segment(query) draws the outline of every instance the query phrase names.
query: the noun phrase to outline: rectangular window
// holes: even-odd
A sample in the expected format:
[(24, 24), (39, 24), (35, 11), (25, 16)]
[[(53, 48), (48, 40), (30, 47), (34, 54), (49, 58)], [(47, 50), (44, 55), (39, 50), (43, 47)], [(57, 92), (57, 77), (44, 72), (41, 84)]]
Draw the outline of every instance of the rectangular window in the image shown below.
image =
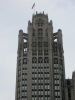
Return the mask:
[(56, 75), (54, 75), (55, 80), (56, 79)]
[(49, 74), (47, 74), (47, 77), (49, 77)]
[(55, 92), (55, 96), (57, 96), (57, 92)]
[(33, 100), (35, 100), (33, 96), (32, 99)]
[(57, 80), (57, 84), (59, 84), (59, 80)]
[(48, 84), (48, 89), (50, 89), (50, 86)]
[(41, 77), (41, 74), (38, 74), (38, 77)]
[(57, 75), (57, 78), (59, 78), (59, 75)]
[(22, 81), (22, 84), (24, 84), (24, 81)]
[(37, 95), (37, 91), (35, 91), (35, 95)]
[(38, 63), (39, 68), (40, 67), (40, 63)]
[(54, 80), (54, 83), (57, 84), (57, 82), (58, 81)]
[(35, 85), (35, 89), (37, 89), (37, 85)]
[(40, 89), (40, 85), (39, 84), (38, 89)]
[(50, 95), (50, 91), (48, 91), (48, 95)]
[(45, 91), (45, 95), (47, 95), (47, 91)]
[(54, 73), (56, 73), (56, 69), (54, 69)]
[(33, 62), (32, 67), (34, 67), (34, 63)]
[[(35, 100), (37, 100), (37, 97), (35, 97)], [(36, 93), (36, 95), (37, 95), (37, 94)]]
[(47, 85), (45, 85), (45, 89), (47, 89)]
[(45, 97), (45, 100), (47, 100), (47, 97)]
[(46, 63), (44, 63), (45, 68), (46, 67)]
[(43, 91), (41, 91), (41, 95), (43, 95)]
[(58, 86), (55, 86), (55, 90), (58, 90)]
[(60, 96), (60, 92), (58, 92), (58, 96)]
[(35, 74), (35, 77), (37, 77), (37, 74)]
[(60, 87), (58, 85), (58, 90), (60, 90)]
[(32, 69), (32, 72), (34, 72), (34, 69)]
[(43, 85), (41, 85), (41, 89), (43, 89)]
[(35, 80), (35, 83), (37, 83), (37, 80)]
[(58, 100), (58, 98), (55, 98), (55, 100)]
[(40, 90), (39, 92), (38, 90), (39, 96), (41, 94)]
[(32, 86), (32, 89), (34, 89), (34, 86)]
[(32, 91), (32, 95), (34, 95), (34, 91)]

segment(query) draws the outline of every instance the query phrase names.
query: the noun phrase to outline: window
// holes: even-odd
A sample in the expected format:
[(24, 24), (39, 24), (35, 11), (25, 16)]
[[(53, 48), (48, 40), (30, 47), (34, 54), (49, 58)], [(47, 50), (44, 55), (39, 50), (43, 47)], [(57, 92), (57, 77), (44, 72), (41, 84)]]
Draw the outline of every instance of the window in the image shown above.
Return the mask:
[(41, 95), (43, 95), (43, 91), (41, 91)]
[(37, 74), (35, 74), (35, 77), (37, 77)]
[(25, 90), (27, 90), (27, 86), (25, 86)]
[(50, 97), (48, 97), (48, 100), (50, 100)]
[(37, 83), (37, 80), (35, 80), (35, 83)]
[(35, 85), (35, 89), (37, 89), (37, 85)]
[(50, 95), (50, 91), (48, 91), (48, 95)]
[(47, 100), (47, 97), (45, 97), (45, 100)]
[(45, 85), (45, 89), (47, 89), (47, 85)]
[(38, 90), (39, 96), (41, 94), (40, 90), (39, 92)]
[(38, 63), (39, 68), (40, 67), (40, 63)]
[(43, 63), (43, 61), (42, 57), (39, 57), (38, 59), (38, 63)]
[(57, 77), (55, 74), (54, 76), (55, 80)]
[(57, 84), (59, 84), (59, 80), (57, 80)]
[(34, 63), (32, 63), (32, 67), (34, 67)]
[(58, 90), (60, 90), (60, 87), (58, 85)]
[(54, 58), (54, 64), (58, 64), (58, 58)]
[(32, 89), (34, 89), (34, 86), (32, 86)]
[(37, 100), (37, 97), (35, 97), (35, 100)]
[(34, 100), (34, 97), (32, 97), (32, 100)]
[(32, 69), (32, 72), (34, 72), (34, 69)]
[(37, 62), (37, 58), (35, 57), (32, 58), (32, 63), (36, 63)]
[(57, 96), (57, 92), (55, 92), (55, 96)]
[(32, 91), (32, 95), (34, 95), (34, 91)]
[[(39, 28), (38, 31), (38, 37), (40, 37), (40, 39), (43, 35), (43, 29)], [(39, 23), (39, 25), (40, 25), (40, 24)]]
[(27, 58), (24, 58), (23, 60), (23, 64), (27, 64)]
[(55, 90), (59, 89), (58, 88), (58, 86), (55, 86)]
[(44, 63), (49, 63), (49, 61), (48, 57), (45, 57), (44, 59)]
[(23, 80), (25, 77), (25, 75), (22, 75)]
[(47, 77), (49, 77), (49, 74), (47, 74)]
[(47, 95), (47, 91), (45, 91), (45, 95)]
[(34, 80), (32, 80), (32, 83), (34, 83)]
[(43, 89), (43, 85), (42, 84), (41, 89)]
[(58, 100), (58, 98), (55, 98), (55, 100)]
[(45, 77), (47, 77), (46, 73), (45, 75), (44, 73)]
[(22, 90), (24, 90), (24, 86), (22, 86)]
[(60, 92), (58, 92), (58, 96), (60, 96)]
[(38, 74), (38, 77), (41, 77), (41, 74)]
[(57, 81), (55, 79), (54, 83), (57, 84)]
[(57, 75), (57, 78), (59, 78), (59, 75)]
[(57, 68), (57, 73), (59, 73), (59, 70)]
[(50, 86), (48, 84), (48, 89), (50, 89)]

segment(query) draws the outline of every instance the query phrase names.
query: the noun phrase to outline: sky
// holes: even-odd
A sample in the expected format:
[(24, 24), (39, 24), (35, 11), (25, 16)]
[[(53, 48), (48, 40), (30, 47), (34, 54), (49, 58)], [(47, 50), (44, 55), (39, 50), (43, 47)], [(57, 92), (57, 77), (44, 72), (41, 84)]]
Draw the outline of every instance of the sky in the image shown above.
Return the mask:
[(64, 57), (65, 65), (65, 77), (68, 78), (72, 78), (72, 73), (75, 69), (75, 41), (74, 43), (75, 37), (75, 0), (0, 0), (0, 99), (3, 100), (15, 100), (15, 91), (16, 77), (16, 73), (17, 57), (18, 39), (18, 33), (21, 28), (24, 32), (27, 32), (28, 20), (32, 21), (32, 16), (34, 12), (34, 9), (31, 9), (31, 8), (35, 1), (35, 13), (36, 11), (39, 13), (44, 11), (45, 14), (48, 14), (49, 21), (52, 20), (53, 22), (53, 32), (57, 32), (59, 28), (60, 29), (62, 30), (63, 38)]

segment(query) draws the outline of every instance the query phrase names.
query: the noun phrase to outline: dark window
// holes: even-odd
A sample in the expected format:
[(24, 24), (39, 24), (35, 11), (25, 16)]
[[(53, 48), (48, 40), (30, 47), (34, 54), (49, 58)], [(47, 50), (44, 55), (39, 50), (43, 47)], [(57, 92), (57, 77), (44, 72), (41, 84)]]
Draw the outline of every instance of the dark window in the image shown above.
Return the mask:
[(27, 58), (24, 58), (23, 60), (23, 64), (27, 64)]
[(67, 85), (70, 85), (70, 81), (71, 80), (67, 79)]
[(36, 63), (37, 62), (37, 58), (35, 57), (32, 58), (32, 63)]
[(58, 58), (54, 58), (54, 64), (58, 64)]

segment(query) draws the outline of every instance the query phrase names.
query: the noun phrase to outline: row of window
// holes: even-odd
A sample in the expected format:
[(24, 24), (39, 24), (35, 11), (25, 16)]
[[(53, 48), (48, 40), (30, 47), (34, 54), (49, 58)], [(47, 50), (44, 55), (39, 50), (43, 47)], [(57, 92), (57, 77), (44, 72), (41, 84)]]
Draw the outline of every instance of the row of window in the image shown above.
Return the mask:
[[(37, 62), (37, 58), (35, 57), (32, 58), (32, 63), (36, 63)], [(38, 58), (38, 63), (42, 63), (43, 62), (43, 58), (41, 57)], [(45, 57), (44, 60), (45, 63), (49, 63), (49, 61), (48, 57)]]
[(54, 64), (54, 68), (58, 68), (57, 69), (59, 68), (62, 69), (62, 65), (56, 64)]
[(49, 65), (49, 63), (43, 63), (45, 64), (41, 63), (37, 63), (39, 64), (33, 63), (32, 62), (32, 67), (36, 66), (34, 67), (38, 66), (39, 67), (45, 66), (43, 67), (48, 67)]
[(47, 84), (47, 85), (42, 86), (44, 85), (37, 85), (39, 86), (35, 85), (34, 87), (32, 84), (32, 89), (41, 89), (45, 88), (46, 89), (50, 89), (50, 85)]
[(32, 97), (32, 100), (50, 100), (50, 97), (37, 97), (39, 98), (35, 97), (36, 98)]

